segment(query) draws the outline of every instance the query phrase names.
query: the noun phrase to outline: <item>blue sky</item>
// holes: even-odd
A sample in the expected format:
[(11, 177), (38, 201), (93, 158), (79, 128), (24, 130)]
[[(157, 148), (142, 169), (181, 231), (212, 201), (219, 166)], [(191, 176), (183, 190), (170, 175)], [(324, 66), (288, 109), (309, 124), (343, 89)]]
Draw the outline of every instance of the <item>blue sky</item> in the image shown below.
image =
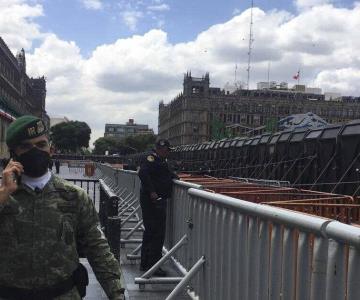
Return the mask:
[[(87, 9), (81, 0), (41, 0), (44, 9), (45, 15), (37, 20), (44, 30), (53, 32), (63, 39), (76, 41), (84, 55), (88, 55), (98, 45), (111, 43), (120, 38), (130, 37), (135, 34), (141, 35), (154, 28), (160, 28), (168, 33), (169, 42), (174, 43), (191, 41), (201, 32), (206, 30), (212, 25), (225, 22), (250, 6), (251, 1), (231, 0), (220, 1), (204, 0), (170, 0), (158, 1), (148, 0), (138, 1), (134, 0), (118, 1), (111, 0), (103, 1), (101, 9)], [(260, 0), (254, 1), (254, 5), (264, 10), (285, 10), (295, 14), (297, 8), (291, 0)], [(124, 22), (121, 15), (124, 10), (141, 13), (135, 28), (130, 28)], [(353, 0), (336, 1), (336, 6), (352, 6)], [(150, 12), (148, 8), (152, 6), (163, 6), (163, 10), (154, 10)]]
[[(169, 102), (182, 91), (183, 74), (190, 70), (195, 77), (200, 77), (209, 71), (211, 86), (231, 90), (236, 85), (246, 87), (250, 12), (250, 1), (230, 0), (217, 1), (205, 0), (0, 0), (0, 35), (14, 53), (24, 47), (26, 54), (28, 76), (45, 76), (47, 80), (46, 109), (50, 116), (65, 116), (70, 119), (84, 121), (89, 124), (93, 132), (92, 141), (103, 135), (105, 123), (124, 123), (130, 118), (141, 124), (148, 124), (157, 132), (159, 101)], [(290, 87), (296, 83), (292, 77), (301, 69), (301, 83), (308, 86), (321, 88), (324, 93), (330, 92), (345, 95), (360, 96), (360, 1), (340, 0), (260, 0), (254, 2), (254, 38), (249, 88), (256, 88), (256, 82), (267, 80), (268, 67), (271, 63), (270, 80), (288, 82)], [(235, 65), (237, 69), (236, 83), (234, 73)]]

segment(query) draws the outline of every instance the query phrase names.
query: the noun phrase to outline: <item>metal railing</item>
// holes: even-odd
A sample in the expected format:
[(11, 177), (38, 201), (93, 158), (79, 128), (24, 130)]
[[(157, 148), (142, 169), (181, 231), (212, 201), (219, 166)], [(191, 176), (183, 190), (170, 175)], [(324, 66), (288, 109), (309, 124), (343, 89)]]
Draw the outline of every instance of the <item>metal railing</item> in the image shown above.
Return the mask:
[[(137, 259), (141, 244), (141, 236), (138, 235), (144, 230), (142, 221), (139, 200), (139, 195), (140, 183), (136, 172), (132, 171), (127, 171), (127, 173), (113, 169), (107, 165), (97, 164), (97, 176), (103, 177), (102, 185), (106, 186), (106, 193), (102, 192), (102, 195), (106, 195), (104, 203), (101, 204), (101, 207), (109, 207), (109, 200), (111, 204), (116, 197), (118, 202), (115, 211), (112, 211), (112, 223), (118, 222), (118, 225), (114, 225), (112, 228), (112, 232), (116, 235), (117, 239), (121, 237), (119, 244), (122, 248), (127, 244), (140, 244), (132, 253), (128, 255), (129, 259)], [(100, 218), (106, 220), (107, 217), (100, 213)], [(112, 234), (111, 233), (107, 239), (112, 239)]]
[(120, 200), (118, 196), (114, 193), (104, 181), (105, 180), (99, 179), (100, 187), (100, 195), (99, 212), (99, 216), (100, 224), (109, 243), (110, 248), (117, 260), (120, 260), (120, 235), (121, 229), (120, 224), (121, 220), (118, 214), (118, 208)]
[(243, 201), (225, 196), (191, 189), (189, 201), (189, 217), (193, 224), (189, 240), (188, 261), (201, 255), (206, 258), (206, 264), (202, 272), (196, 275), (193, 285), (201, 299), (358, 299), (360, 294), (355, 282), (360, 279), (360, 273), (352, 262), (359, 259), (360, 229), (333, 221)]
[[(201, 186), (175, 180), (173, 195), (168, 207), (168, 218), (164, 257), (142, 276), (135, 279), (135, 283), (143, 287), (149, 283), (176, 283), (177, 285), (167, 299), (173, 299), (186, 288), (191, 295), (196, 295), (201, 299), (211, 300), (254, 299), (284, 299), (337, 300), (342, 299), (351, 300), (360, 299), (360, 290), (357, 285), (360, 280), (360, 228), (344, 224), (337, 221), (299, 213), (262, 204), (257, 204), (202, 190)], [(126, 189), (128, 194), (136, 194), (139, 187), (139, 181), (135, 172), (117, 171), (119, 186), (113, 185), (120, 190)], [(181, 275), (177, 277), (158, 278), (151, 276), (166, 260), (172, 260)]]
[(95, 203), (96, 196), (99, 191), (99, 180), (97, 179), (88, 179), (70, 178), (64, 178), (68, 181), (71, 182), (76, 185), (80, 187), (86, 191), (89, 196), (93, 201)]

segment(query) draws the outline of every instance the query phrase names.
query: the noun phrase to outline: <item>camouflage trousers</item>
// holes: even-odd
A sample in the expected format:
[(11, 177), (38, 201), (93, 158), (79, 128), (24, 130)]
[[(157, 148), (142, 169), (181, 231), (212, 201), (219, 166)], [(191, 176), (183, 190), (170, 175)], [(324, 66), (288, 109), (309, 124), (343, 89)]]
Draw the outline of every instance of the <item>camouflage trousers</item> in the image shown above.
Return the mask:
[[(76, 287), (74, 287), (74, 288), (65, 294), (57, 297), (52, 300), (80, 300), (82, 299), (79, 294)], [(0, 300), (8, 300), (8, 299), (0, 297)], [(40, 300), (44, 300), (46, 299), (42, 299)]]

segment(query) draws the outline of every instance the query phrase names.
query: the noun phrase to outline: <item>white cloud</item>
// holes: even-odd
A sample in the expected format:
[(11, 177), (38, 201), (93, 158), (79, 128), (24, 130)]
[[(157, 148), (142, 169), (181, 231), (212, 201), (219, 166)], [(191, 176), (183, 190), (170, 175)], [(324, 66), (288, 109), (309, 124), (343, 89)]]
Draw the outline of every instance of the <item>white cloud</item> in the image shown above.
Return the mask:
[(316, 80), (316, 84), (323, 87), (326, 91), (333, 92), (338, 92), (342, 93), (346, 95), (352, 95), (356, 94), (359, 95), (360, 70), (360, 68), (353, 68), (349, 67), (347, 68), (343, 68), (332, 70), (326, 70), (322, 71), (317, 75)]
[(235, 15), (237, 15), (241, 13), (241, 10), (237, 8), (234, 9), (232, 14)]
[[(36, 48), (32, 54), (27, 54), (27, 60), (30, 67), (31, 65), (31, 72), (33, 76), (40, 76), (45, 74), (49, 83), (51, 83), (59, 78), (68, 78), (71, 83), (72, 78), (77, 78), (82, 71), (83, 60), (80, 54), (80, 50), (73, 41), (69, 41), (69, 42), (61, 40), (54, 34), (48, 34), (44, 39), (40, 47)], [(67, 89), (62, 90), (66, 91)]]
[(165, 21), (162, 19), (157, 19), (157, 28), (163, 28), (165, 25)]
[(147, 9), (151, 11), (157, 11), (159, 12), (168, 11), (170, 10), (170, 6), (168, 4), (162, 3), (164, 4), (152, 5), (148, 6)]
[(294, 3), (297, 8), (301, 10), (303, 9), (307, 9), (311, 8), (315, 6), (318, 6), (328, 4), (334, 1), (332, 0), (295, 0)]
[[(13, 48), (19, 49), (22, 45), (30, 45), (34, 39), (41, 39), (41, 45), (32, 51), (27, 51), (28, 73), (33, 76), (45, 75), (47, 79), (47, 109), (50, 115), (62, 115), (87, 122), (93, 130), (93, 140), (103, 134), (105, 123), (122, 123), (133, 117), (137, 123), (147, 123), (156, 130), (157, 126), (159, 100), (169, 101), (181, 91), (183, 73), (191, 69), (193, 76), (202, 76), (206, 71), (210, 72), (212, 86), (221, 86), (234, 80), (234, 66), (238, 65), (237, 80), (246, 80), (248, 33), (250, 11), (246, 10), (225, 23), (217, 24), (198, 34), (197, 38), (192, 41), (174, 44), (170, 43), (166, 32), (162, 30), (151, 30), (145, 34), (117, 40), (112, 43), (98, 46), (88, 58), (83, 57), (75, 41), (63, 41), (56, 34), (42, 33), (33, 18), (43, 15), (41, 6), (27, 5), (18, 1), (8, 8), (8, 12), (16, 13), (19, 5), (25, 8), (20, 17), (10, 19), (6, 27), (2, 22), (4, 15), (0, 9), (0, 30), (4, 36), (14, 37), (21, 36), (23, 40), (4, 39)], [(327, 91), (336, 91), (346, 95), (360, 96), (360, 59), (358, 53), (360, 46), (360, 4), (350, 9), (333, 7), (333, 5), (321, 5), (300, 11), (295, 15), (285, 11), (264, 11), (254, 8), (254, 38), (251, 73), (251, 87), (255, 87), (255, 82), (266, 80), (268, 63), (271, 60), (271, 80), (295, 82), (291, 79), (300, 66), (302, 75), (301, 82), (305, 84), (315, 84)], [(135, 28), (142, 15), (138, 10), (130, 24)]]
[(102, 0), (81, 0), (83, 4), (87, 9), (96, 10), (102, 9), (103, 5), (101, 1)]
[(125, 11), (122, 13), (121, 14), (123, 21), (126, 25), (131, 31), (135, 31), (137, 28), (138, 21), (143, 17), (143, 13), (140, 11), (135, 11), (131, 10), (129, 11)]
[(12, 51), (14, 51), (23, 48), (27, 50), (31, 48), (33, 41), (42, 37), (39, 25), (33, 21), (34, 19), (43, 15), (43, 10), (41, 5), (30, 5), (21, 0), (0, 0), (0, 35), (7, 43)]
[(136, 0), (138, 1), (130, 0), (119, 0), (117, 6), (120, 10), (120, 15), (123, 22), (131, 31), (136, 32), (138, 28), (138, 24), (140, 20), (144, 22), (150, 22), (153, 24), (153, 28), (162, 28), (165, 23), (164, 16), (164, 12), (169, 11), (171, 7), (162, 0)]

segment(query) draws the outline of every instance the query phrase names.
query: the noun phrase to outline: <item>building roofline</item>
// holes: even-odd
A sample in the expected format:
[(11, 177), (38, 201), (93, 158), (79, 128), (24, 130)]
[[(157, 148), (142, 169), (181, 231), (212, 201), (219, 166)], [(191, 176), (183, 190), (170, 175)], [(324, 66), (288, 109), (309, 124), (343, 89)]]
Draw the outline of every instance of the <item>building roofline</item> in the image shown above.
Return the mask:
[(17, 70), (21, 71), (20, 70), (17, 59), (16, 58), (11, 51), (3, 39), (0, 36), (0, 47), (5, 50), (5, 53), (10, 61), (16, 66)]

